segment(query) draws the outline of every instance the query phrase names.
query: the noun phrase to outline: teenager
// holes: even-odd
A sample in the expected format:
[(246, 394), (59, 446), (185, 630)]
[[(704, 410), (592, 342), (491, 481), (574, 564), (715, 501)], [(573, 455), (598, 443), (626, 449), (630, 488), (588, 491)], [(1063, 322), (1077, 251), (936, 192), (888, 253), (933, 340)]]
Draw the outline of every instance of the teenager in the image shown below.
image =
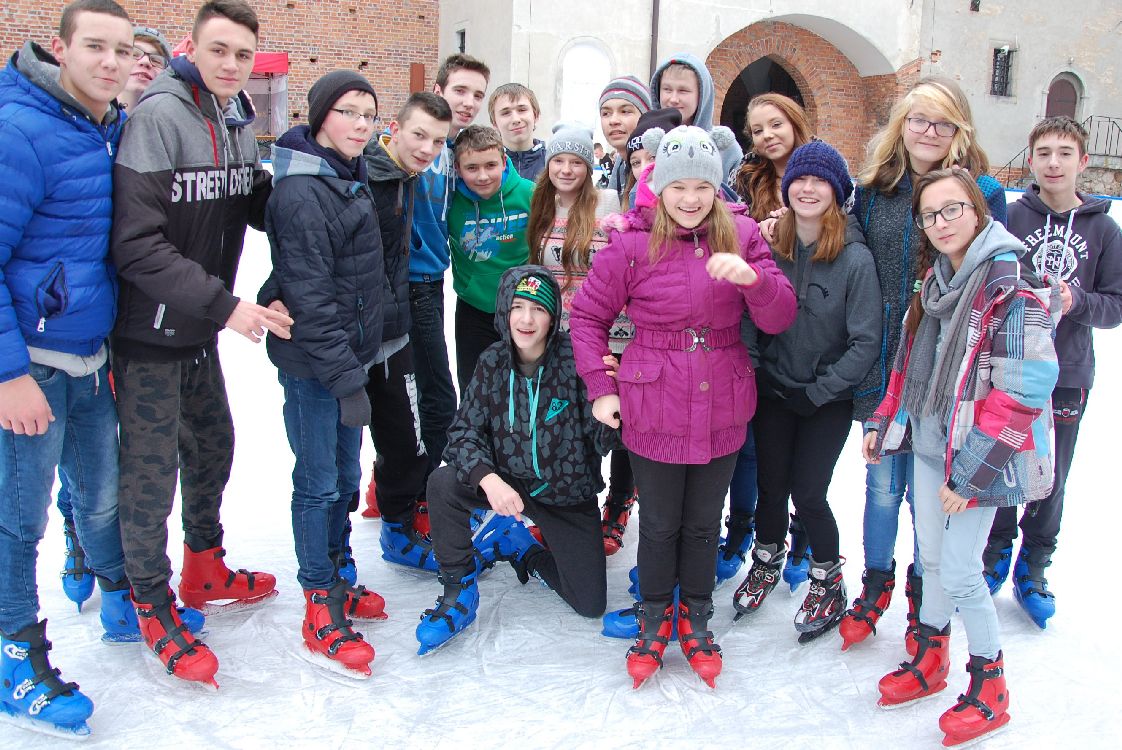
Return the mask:
[(410, 339), (413, 344), (419, 402), (422, 438), (430, 461), (430, 470), (439, 464), (447, 438), (446, 434), (456, 410), (457, 399), (452, 377), (445, 335), (444, 275), (450, 266), (448, 216), (455, 187), (455, 173), (451, 139), (473, 122), (483, 104), (490, 73), (485, 63), (465, 54), (453, 54), (444, 60), (437, 72), (432, 92), (445, 99), (453, 113), (448, 140), (438, 156), (419, 174), (415, 197), (409, 259), (410, 301), (411, 318)]
[[(600, 226), (601, 219), (620, 208), (615, 191), (596, 189), (593, 180), (593, 164), (592, 133), (588, 128), (559, 124), (553, 129), (553, 137), (548, 144), (546, 169), (534, 187), (527, 238), (530, 249), (530, 263), (548, 268), (561, 287), (560, 329), (568, 333), (572, 299), (587, 277), (596, 252), (607, 244), (607, 235)], [(635, 500), (634, 481), (625, 450), (618, 449), (612, 452), (608, 495), (605, 503), (602, 522), (605, 554), (612, 555), (621, 548), (628, 518)], [(615, 356), (620, 356), (633, 335), (633, 325), (622, 310), (610, 332), (610, 348)]]
[[(1029, 134), (1029, 162), (1035, 181), (1019, 200), (1009, 207), (1009, 229), (1028, 248), (1021, 260), (1042, 279), (1059, 283), (1064, 313), (1056, 332), (1055, 343), (1060, 369), (1051, 404), (1055, 423), (1054, 483), (1050, 495), (1021, 514), (1020, 527), (1024, 535), (1014, 568), (1014, 597), (1041, 629), (1055, 612), (1055, 598), (1044, 575), (1057, 546), (1066, 487), (1080, 425), (1094, 379), (1093, 328), (1116, 328), (1122, 321), (1122, 231), (1108, 214), (1111, 201), (1077, 191), (1078, 178), (1088, 164), (1086, 130), (1068, 117), (1044, 118)], [(992, 594), (1002, 586), (1012, 563), (1013, 541), (1017, 536), (1017, 509), (1000, 507), (983, 556), (986, 575)]]
[(113, 258), (121, 281), (113, 343), (113, 364), (121, 434), (120, 511), (127, 570), (144, 638), (174, 677), (212, 684), (219, 663), (211, 650), (184, 630), (169, 583), (173, 571), (167, 553), (168, 528), (177, 477), (181, 476), (184, 543), (179, 595), (188, 606), (214, 608), (217, 601), (241, 608), (276, 596), (274, 575), (227, 567), (219, 509), (233, 460), (234, 430), (217, 347), (217, 332), (227, 327), (257, 344), (269, 332), (288, 339), (292, 320), (285, 315), (231, 294), (247, 224), (262, 227), (270, 176), (261, 166), (251, 125), (255, 115), (243, 89), (251, 72), (257, 44), (258, 20), (254, 10), (242, 0), (214, 0), (199, 8), (185, 55), (172, 60), (171, 70), (152, 84), (128, 120), (114, 170)]
[(457, 182), (448, 217), (449, 244), (454, 288), (457, 298), (455, 329), (458, 386), (462, 395), (472, 375), (477, 361), (484, 350), (500, 338), (494, 324), (494, 314), (499, 281), (505, 269), (526, 263), (528, 256), (526, 237), (533, 183), (518, 176), (506, 155), (498, 131), (488, 127), (471, 126), (460, 132), (454, 141)]
[(845, 612), (847, 600), (836, 520), (827, 500), (828, 485), (851, 427), (853, 387), (863, 378), (880, 347), (880, 299), (872, 259), (857, 228), (848, 228), (845, 207), (853, 189), (844, 158), (824, 141), (814, 141), (797, 148), (787, 162), (781, 186), (788, 211), (778, 223), (773, 251), (777, 265), (794, 287), (799, 309), (794, 325), (779, 335), (759, 339), (748, 321), (749, 347), (757, 352), (759, 399), (752, 427), (757, 440), (759, 500), (755, 510), (756, 537), (751, 570), (733, 597), (738, 613), (754, 614), (779, 580), (785, 554), (789, 497), (807, 533), (811, 549), (808, 572), (812, 583), (794, 621), (800, 642), (810, 642), (838, 624)]
[(40, 620), (36, 576), (37, 547), (45, 531), (56, 469), (76, 491), (71, 498), (74, 524), (85, 543), (86, 560), (102, 587), (102, 622), (110, 627), (127, 618), (135, 631), (119, 529), (117, 497), (118, 469), (117, 417), (108, 380), (107, 345), (115, 304), (114, 270), (108, 258), (112, 191), (111, 161), (120, 137), (123, 114), (115, 103), (134, 64), (132, 24), (125, 10), (110, 0), (78, 0), (65, 8), (49, 51), (28, 40), (0, 74), (0, 180), (5, 185), (0, 202), (0, 334), (0, 550), (0, 682), (0, 710), (34, 730), (86, 736), (93, 704), (73, 682), (64, 682), (49, 660), (45, 620)]
[(1009, 722), (1009, 700), (997, 613), (983, 575), (981, 554), (997, 509), (1046, 498), (1052, 485), (1050, 397), (1058, 374), (1052, 316), (1058, 316), (1061, 303), (1030, 274), (1023, 275), (1017, 258), (1023, 249), (1018, 240), (988, 215), (984, 196), (970, 173), (960, 169), (939, 169), (920, 177), (914, 186), (913, 207), (916, 228), (923, 233), (916, 264), (922, 282), (910, 304), (886, 395), (868, 423), (862, 454), (871, 465), (897, 450), (910, 449), (914, 458), (914, 506), (916, 534), (923, 563), (923, 598), (918, 620), (915, 657), (879, 680), (880, 706), (895, 707), (945, 690), (950, 662), (950, 621), (957, 609), (967, 634), (969, 687), (939, 719), (946, 746), (957, 745), (996, 730)]
[(295, 462), (292, 474), (292, 524), (298, 568), (297, 577), (305, 596), (305, 616), (300, 629), (306, 649), (320, 662), (348, 676), (369, 677), (374, 650), (352, 627), (351, 619), (384, 619), (383, 598), (343, 579), (332, 548), (343, 535), (351, 497), (357, 495), (361, 474), (359, 458), (362, 427), (371, 423), (371, 401), (366, 391), (367, 370), (381, 349), (386, 280), (376, 206), (369, 189), (363, 150), (373, 134), (378, 109), (375, 91), (362, 75), (339, 69), (320, 77), (308, 91), (308, 125), (298, 126), (281, 135), (273, 149), (274, 187), (267, 205), (265, 226), (272, 252), (273, 273), (269, 281), (295, 322), (292, 339), (269, 337), (266, 346), (284, 392), (283, 418)]
[(117, 100), (123, 110), (130, 111), (137, 103), (154, 79), (168, 67), (172, 58), (171, 49), (167, 41), (157, 29), (141, 26), (134, 26), (134, 53), (135, 63), (124, 90)]
[(536, 96), (532, 90), (522, 84), (508, 83), (496, 88), (488, 100), (488, 110), (491, 123), (500, 133), (507, 156), (512, 160), (518, 175), (533, 182), (544, 169), (547, 160), (544, 141), (535, 138), (534, 134), (540, 114), (540, 107)]
[(610, 170), (609, 187), (616, 191), (622, 202), (628, 175), (626, 145), (641, 115), (651, 110), (651, 95), (645, 84), (633, 76), (621, 76), (610, 81), (602, 91), (599, 101), (600, 126), (610, 147), (615, 150), (615, 159)]
[[(858, 177), (852, 212), (861, 227), (874, 260), (881, 289), (883, 317), (882, 346), (878, 360), (854, 393), (854, 419), (865, 422), (887, 390), (892, 355), (900, 343), (903, 315), (911, 297), (916, 278), (911, 272), (922, 235), (915, 227), (912, 209), (912, 185), (919, 177), (931, 171), (957, 165), (974, 175), (992, 216), (1002, 224), (1006, 218), (1006, 201), (1003, 187), (988, 174), (989, 162), (979, 145), (967, 98), (955, 82), (942, 78), (923, 78), (892, 107), (887, 125), (874, 137), (869, 160)], [(915, 461), (909, 452), (899, 452), (884, 461), (867, 467), (863, 536), (865, 563), (863, 588), (840, 627), (844, 648), (869, 637), (890, 601), (895, 584), (895, 549), (900, 507), (911, 484)], [(922, 562), (916, 553), (907, 571), (908, 635), (915, 632), (915, 616), (922, 598)], [(905, 636), (910, 649), (915, 647), (910, 635)]]
[[(510, 561), (522, 583), (539, 577), (582, 617), (597, 617), (604, 612), (606, 597), (605, 564), (596, 495), (604, 485), (599, 472), (603, 456), (619, 439), (595, 419), (574, 364), (569, 336), (560, 329), (560, 286), (547, 269), (526, 264), (503, 272), (494, 320), (502, 338), (482, 353), (449, 435), (446, 464), (431, 474), (428, 487), (433, 540), (441, 567), (440, 579), (444, 589), (433, 608), (425, 611), (416, 630), (421, 655), (444, 644), (475, 621), (479, 597), (477, 578), (482, 569), (500, 559)], [(520, 521), (524, 513), (537, 524), (548, 547), (540, 545)], [(471, 515), (479, 509), (490, 509), (473, 533)]]
[[(789, 284), (774, 265), (753, 220), (733, 216), (716, 194), (723, 177), (719, 148), (735, 140), (727, 128), (718, 129), (716, 140), (698, 127), (680, 127), (666, 133), (656, 127), (644, 135), (644, 146), (657, 154), (650, 187), (658, 199), (652, 220), (611, 237), (573, 303), (571, 323), (577, 366), (587, 386), (595, 417), (611, 427), (621, 426), (643, 503), (638, 562), (642, 601), (638, 608), (640, 633), (626, 660), (636, 688), (660, 667), (675, 619), (680, 645), (693, 670), (711, 687), (721, 668), (720, 650), (706, 626), (711, 616), (717, 541), (725, 492), (756, 401), (755, 380), (739, 331), (740, 316), (746, 308), (762, 331), (778, 333), (793, 322), (796, 304)], [(609, 330), (625, 305), (637, 331), (614, 377), (608, 374)], [(680, 590), (680, 604), (672, 604), (676, 585)], [(640, 223), (646, 213), (632, 214)]]
[[(810, 124), (801, 105), (789, 98), (773, 91), (752, 97), (747, 109), (747, 134), (751, 139), (752, 149), (745, 157), (733, 180), (734, 189), (748, 208), (749, 215), (758, 222), (765, 222), (774, 210), (784, 207), (781, 187), (787, 163), (794, 151), (812, 140)], [(738, 456), (729, 493), (730, 512), (726, 520), (726, 532), (719, 549), (717, 572), (718, 582), (732, 578), (740, 571), (755, 540), (755, 510), (757, 499), (757, 462), (754, 428), (750, 425), (747, 438)], [(805, 528), (797, 514), (792, 514), (790, 528), (791, 540), (783, 567), (783, 579), (795, 590), (809, 575), (808, 540)]]

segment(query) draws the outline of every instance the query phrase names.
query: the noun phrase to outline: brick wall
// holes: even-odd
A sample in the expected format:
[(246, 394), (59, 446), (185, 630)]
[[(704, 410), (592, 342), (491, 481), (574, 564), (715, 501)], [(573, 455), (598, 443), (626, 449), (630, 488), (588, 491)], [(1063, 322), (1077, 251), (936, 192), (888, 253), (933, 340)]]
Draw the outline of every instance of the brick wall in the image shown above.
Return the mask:
[[(410, 62), (424, 64), (426, 88), (431, 87), (438, 62), (439, 0), (250, 0), (261, 20), (259, 51), (288, 52), (290, 67), (288, 82), (290, 124), (306, 123), (307, 89), (322, 74), (338, 68), (356, 69), (368, 76), (378, 93), (383, 120), (393, 115), (408, 95)], [(60, 0), (4, 0), (0, 13), (0, 49), (5, 61), (29, 38), (46, 45), (55, 33), (64, 3)], [(121, 2), (135, 22), (160, 29), (173, 47), (189, 33), (192, 20), (203, 0), (155, 0), (143, 3), (132, 0)]]
[(728, 37), (708, 56), (706, 63), (714, 78), (715, 90), (715, 111), (719, 115), (727, 89), (743, 69), (760, 58), (769, 57), (792, 76), (802, 95), (808, 116), (816, 134), (836, 147), (848, 161), (852, 172), (856, 173), (864, 158), (866, 145), (878, 128), (885, 123), (892, 104), (919, 77), (919, 60), (904, 66), (894, 74), (861, 77), (850, 60), (828, 41), (802, 27), (780, 22), (761, 22), (747, 27)]

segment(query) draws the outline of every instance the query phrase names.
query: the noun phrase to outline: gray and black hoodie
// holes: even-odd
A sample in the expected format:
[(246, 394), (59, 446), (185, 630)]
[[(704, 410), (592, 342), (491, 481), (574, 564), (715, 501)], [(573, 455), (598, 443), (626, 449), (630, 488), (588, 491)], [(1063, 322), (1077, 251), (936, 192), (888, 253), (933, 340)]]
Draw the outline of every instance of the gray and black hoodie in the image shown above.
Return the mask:
[(1062, 213), (1053, 211), (1040, 199), (1038, 186), (1034, 184), (1008, 210), (1008, 229), (1028, 248), (1021, 261), (1039, 276), (1069, 283), (1073, 305), (1062, 317), (1056, 331), (1055, 346), (1060, 368), (1057, 387), (1090, 388), (1094, 381), (1095, 367), (1092, 328), (1114, 328), (1122, 323), (1122, 233), (1117, 222), (1108, 215), (1111, 200), (1080, 194), (1081, 205)]
[(239, 301), (232, 293), (247, 224), (263, 229), (264, 209), (269, 192), (270, 175), (262, 169), (251, 124), (255, 116), (249, 99), (243, 92), (220, 111), (216, 97), (207, 90), (197, 69), (184, 57), (179, 57), (149, 87), (126, 122), (114, 171), (114, 212), (111, 252), (120, 277), (120, 294), (114, 336), (115, 351), (128, 358), (151, 361), (176, 361), (194, 358), (215, 340)]
[(546, 268), (526, 265), (508, 269), (502, 276), (497, 293), (495, 323), (502, 339), (483, 351), (448, 433), (449, 441), (443, 457), (445, 462), (454, 467), (461, 482), (475, 491), (486, 474), (497, 473), (510, 485), (546, 505), (574, 505), (592, 500), (604, 486), (600, 470), (603, 455), (620, 445), (618, 431), (611, 430), (595, 419), (583, 382), (577, 374), (569, 335), (559, 330), (559, 317), (552, 317), (545, 353), (529, 375), (523, 373), (512, 342), (509, 326), (509, 315), (517, 282), (533, 271), (553, 285), (556, 299), (561, 300), (560, 287)]

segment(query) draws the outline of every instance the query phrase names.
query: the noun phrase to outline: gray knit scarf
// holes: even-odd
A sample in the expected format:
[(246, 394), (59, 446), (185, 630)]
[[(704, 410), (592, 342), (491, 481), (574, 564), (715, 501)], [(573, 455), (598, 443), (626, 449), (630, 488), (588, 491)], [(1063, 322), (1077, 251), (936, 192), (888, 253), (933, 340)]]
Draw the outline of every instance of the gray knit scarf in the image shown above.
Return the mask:
[[(909, 414), (919, 418), (937, 416), (946, 425), (949, 421), (951, 410), (956, 398), (955, 379), (966, 352), (970, 315), (973, 301), (985, 283), (992, 261), (991, 259), (978, 264), (964, 285), (956, 288), (952, 286), (944, 294), (936, 277), (940, 269), (934, 267), (924, 280), (921, 290), (921, 298), (924, 314), (912, 344), (905, 376), (902, 401)], [(941, 348), (938, 346), (941, 321), (949, 321)], [(939, 257), (935, 263), (950, 265), (944, 257)]]

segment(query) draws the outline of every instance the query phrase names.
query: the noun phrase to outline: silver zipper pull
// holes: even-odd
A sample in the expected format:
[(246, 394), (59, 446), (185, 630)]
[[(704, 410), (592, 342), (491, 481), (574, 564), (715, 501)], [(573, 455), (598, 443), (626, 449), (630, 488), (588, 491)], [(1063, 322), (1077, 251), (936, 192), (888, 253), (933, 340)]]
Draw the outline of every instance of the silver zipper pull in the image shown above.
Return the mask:
[(41, 333), (45, 332), (45, 317), (40, 317), (37, 327), (37, 332)]

